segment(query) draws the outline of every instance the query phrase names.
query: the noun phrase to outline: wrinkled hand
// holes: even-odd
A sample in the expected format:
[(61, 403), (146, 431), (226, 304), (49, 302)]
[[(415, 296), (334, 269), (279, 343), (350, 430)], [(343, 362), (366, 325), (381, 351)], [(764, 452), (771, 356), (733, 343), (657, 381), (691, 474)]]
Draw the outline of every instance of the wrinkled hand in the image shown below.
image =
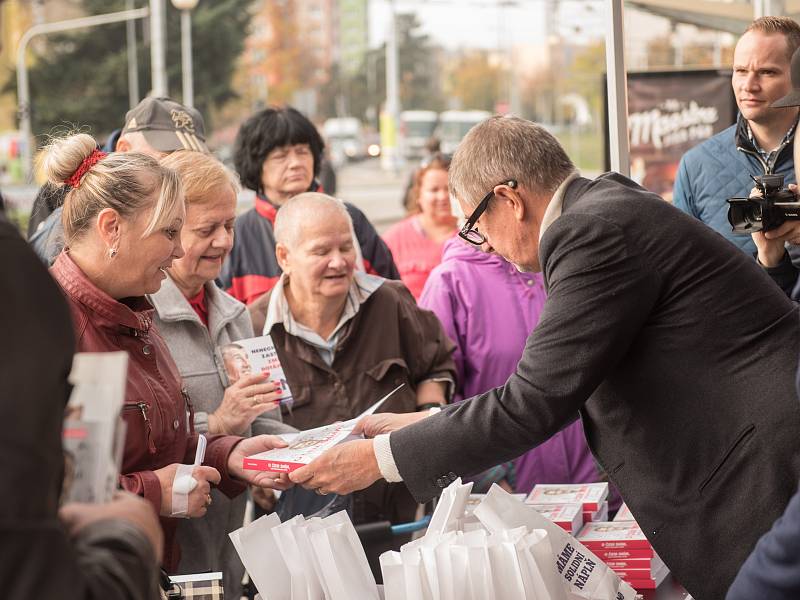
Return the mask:
[[(188, 493), (188, 507), (185, 515), (180, 515), (190, 518), (202, 517), (206, 514), (210, 499), (211, 484), (218, 485), (221, 479), (219, 472), (215, 468), (208, 466), (196, 466), (192, 471), (191, 476), (197, 480), (197, 486)], [(161, 485), (161, 516), (171, 517), (173, 512), (172, 501), (173, 485), (178, 464), (172, 464), (154, 471)]]
[(111, 502), (99, 504), (77, 503), (68, 503), (59, 510), (59, 517), (72, 537), (76, 536), (85, 528), (94, 523), (107, 520), (122, 520), (131, 524), (144, 534), (152, 546), (155, 558), (159, 564), (163, 556), (163, 533), (158, 518), (152, 504), (140, 497), (127, 492), (117, 492)]
[(359, 421), (354, 428), (353, 433), (362, 433), (366, 437), (374, 437), (381, 434), (385, 434), (415, 423), (423, 419), (429, 415), (428, 411), (398, 414), (390, 413), (379, 413), (366, 416)]
[(304, 488), (317, 490), (322, 495), (331, 493), (346, 494), (363, 489), (380, 479), (381, 475), (374, 452), (372, 440), (358, 440), (339, 444), (328, 450), (309, 464), (292, 472), (289, 477), (294, 483), (301, 484)]
[(251, 486), (250, 488), (251, 496), (254, 502), (267, 513), (273, 512), (277, 503), (277, 498), (273, 490), (256, 486)]
[(265, 412), (275, 408), (281, 398), (282, 392), (279, 381), (266, 381), (267, 374), (251, 374), (242, 377), (225, 390), (222, 402), (217, 410), (209, 415), (209, 432), (231, 435), (240, 435), (244, 433), (256, 417)]
[(286, 447), (288, 444), (278, 436), (270, 435), (261, 435), (250, 438), (245, 438), (235, 446), (228, 459), (228, 470), (231, 475), (259, 487), (283, 490), (289, 489), (293, 484), (285, 473), (277, 473), (243, 469), (243, 462), (245, 457), (272, 449)]

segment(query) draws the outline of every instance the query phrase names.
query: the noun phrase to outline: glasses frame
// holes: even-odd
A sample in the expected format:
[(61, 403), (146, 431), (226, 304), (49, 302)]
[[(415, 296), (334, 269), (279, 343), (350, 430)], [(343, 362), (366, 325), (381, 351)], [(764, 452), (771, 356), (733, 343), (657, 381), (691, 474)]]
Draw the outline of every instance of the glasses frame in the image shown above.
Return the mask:
[(518, 185), (517, 181), (513, 179), (508, 179), (493, 187), (481, 200), (467, 219), (458, 236), (473, 245), (479, 246), (486, 242), (486, 238), (478, 230), (474, 228), (477, 221), (486, 210), (490, 200), (495, 194), (495, 188), (499, 185), (505, 185), (513, 189), (517, 189)]

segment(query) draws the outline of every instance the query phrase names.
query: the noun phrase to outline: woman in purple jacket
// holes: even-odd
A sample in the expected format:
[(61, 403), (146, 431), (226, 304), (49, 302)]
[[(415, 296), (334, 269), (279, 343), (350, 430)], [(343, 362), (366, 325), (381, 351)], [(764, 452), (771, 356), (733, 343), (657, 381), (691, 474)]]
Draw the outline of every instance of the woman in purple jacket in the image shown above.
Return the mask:
[[(441, 264), (431, 272), (419, 301), (420, 306), (433, 311), (440, 319), (446, 332), (457, 346), (453, 357), (456, 364), (458, 386), (454, 400), (469, 398), (504, 384), (514, 371), (521, 356), (528, 336), (538, 323), (546, 296), (541, 273), (522, 273), (499, 255), (486, 253), (454, 237), (445, 243)], [(599, 474), (586, 443), (581, 422), (577, 420), (543, 444), (516, 459), (515, 491), (527, 494), (536, 483), (579, 483), (599, 481)]]

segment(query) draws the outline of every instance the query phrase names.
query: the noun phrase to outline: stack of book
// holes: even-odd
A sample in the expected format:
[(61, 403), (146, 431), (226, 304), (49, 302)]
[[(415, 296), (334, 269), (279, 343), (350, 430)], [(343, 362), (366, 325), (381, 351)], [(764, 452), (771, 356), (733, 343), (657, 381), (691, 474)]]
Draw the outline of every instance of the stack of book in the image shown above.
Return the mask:
[(536, 484), (526, 500), (527, 504), (535, 505), (550, 504), (577, 504), (582, 506), (582, 522), (587, 523), (595, 521), (606, 521), (608, 517), (608, 500), (609, 490), (608, 483), (600, 482), (599, 483), (577, 484)]
[(527, 504), (532, 508), (551, 521), (569, 533), (574, 536), (578, 534), (584, 525), (582, 507), (580, 504)]
[(614, 522), (635, 521), (635, 519), (632, 514), (626, 503), (623, 503), (615, 516), (613, 520)]
[(613, 522), (594, 522), (586, 524), (576, 538), (600, 558), (625, 581), (637, 590), (656, 589), (664, 580), (669, 572), (666, 566), (655, 552), (636, 521), (615, 521)]

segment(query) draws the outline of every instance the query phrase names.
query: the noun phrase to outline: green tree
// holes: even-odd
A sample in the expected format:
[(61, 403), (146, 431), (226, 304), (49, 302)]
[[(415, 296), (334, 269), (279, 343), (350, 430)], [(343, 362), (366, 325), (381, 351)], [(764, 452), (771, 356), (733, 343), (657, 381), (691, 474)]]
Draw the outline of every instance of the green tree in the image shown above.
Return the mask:
[(494, 111), (496, 100), (500, 97), (501, 83), (503, 79), (503, 69), (498, 65), (490, 62), (488, 53), (484, 50), (474, 50), (460, 56), (451, 67), (448, 79), (450, 96), (460, 101), (461, 108)]
[[(397, 27), (400, 89), (400, 101), (403, 109), (442, 110), (444, 106), (443, 94), (439, 84), (440, 68), (437, 58), (439, 49), (432, 41), (428, 35), (421, 32), (421, 24), (416, 14), (397, 14)], [(386, 44), (379, 48), (370, 50), (365, 54), (362, 65), (354, 75), (344, 76), (338, 68), (334, 68), (330, 82), (322, 89), (320, 109), (324, 116), (336, 115), (337, 97), (341, 96), (347, 114), (364, 119), (368, 107), (380, 107), (386, 99)]]
[[(61, 34), (48, 36), (40, 47), (29, 73), (33, 132), (42, 141), (42, 136), (77, 124), (100, 138), (121, 126), (128, 107), (127, 57), (125, 24), (113, 24)], [(232, 67), (241, 53), (249, 23), (252, 0), (202, 0), (192, 14), (195, 105), (206, 117), (208, 129), (213, 110), (237, 95), (231, 86)], [(166, 53), (168, 88), (172, 97), (181, 99), (180, 13), (167, 2)], [(142, 23), (137, 23), (138, 58), (140, 93), (143, 97), (150, 88), (150, 57), (149, 40), (144, 39)], [(114, 12), (125, 8), (125, 0), (82, 0), (86, 15)], [(148, 5), (147, 0), (137, 0), (136, 7)]]

